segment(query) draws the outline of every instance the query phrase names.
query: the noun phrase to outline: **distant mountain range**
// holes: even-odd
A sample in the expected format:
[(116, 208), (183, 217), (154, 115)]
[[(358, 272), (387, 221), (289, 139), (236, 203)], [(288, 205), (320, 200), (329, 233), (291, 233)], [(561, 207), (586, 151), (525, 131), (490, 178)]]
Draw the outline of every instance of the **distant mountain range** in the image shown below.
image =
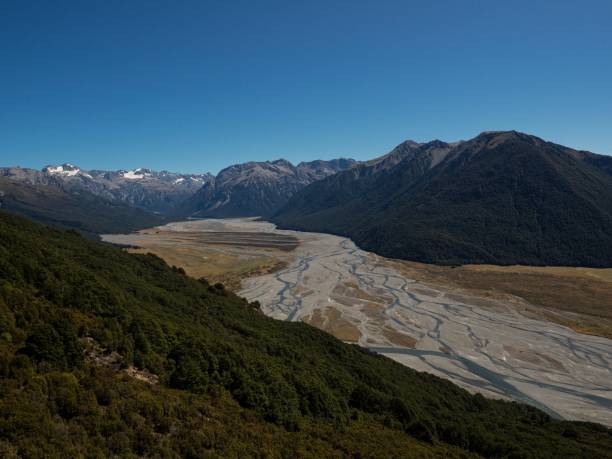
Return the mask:
[(0, 167), (0, 208), (20, 214), (46, 224), (77, 229), (85, 233), (126, 232), (163, 223), (165, 214), (192, 195), (205, 183), (214, 178), (211, 174), (181, 174), (164, 171), (158, 172), (143, 168), (117, 171), (83, 170), (73, 164), (48, 165), (41, 170), (16, 167)]
[(239, 164), (224, 169), (216, 177), (210, 174), (183, 174), (164, 171), (158, 172), (144, 168), (114, 171), (84, 170), (72, 164), (50, 165), (40, 170), (16, 167), (0, 167), (0, 208), (20, 214), (46, 224), (77, 229), (85, 233), (126, 232), (145, 227), (161, 224), (169, 218), (256, 216), (268, 216), (277, 211), (294, 193), (310, 183), (358, 164), (352, 159), (338, 159), (329, 161), (315, 161), (293, 165), (285, 160)]
[(386, 155), (311, 184), (295, 194), (271, 219), (283, 228), (327, 232), (349, 236), (362, 247), (385, 256), (441, 264), (489, 263), (506, 264), (612, 266), (612, 158), (561, 146), (527, 134), (511, 132), (486, 132), (469, 141), (451, 144), (435, 140), (428, 143), (405, 142)]
[(142, 209), (136, 208), (122, 202), (110, 200), (92, 193), (84, 189), (66, 188), (52, 178), (44, 183), (34, 183), (16, 180), (0, 175), (0, 209), (24, 216), (44, 224), (62, 228), (76, 229), (85, 234), (92, 236), (102, 233), (124, 233), (147, 227), (155, 226), (164, 223), (164, 218)]
[(158, 172), (144, 168), (132, 170), (106, 171), (98, 170), (85, 171), (67, 163), (60, 166), (48, 166), (43, 169), (43, 173), (56, 177), (69, 186), (83, 188), (97, 195), (151, 211), (164, 214), (187, 198), (191, 196), (206, 183), (214, 178), (211, 174), (183, 174), (164, 171)]
[(143, 168), (132, 170), (109, 171), (95, 170), (86, 171), (70, 164), (64, 164), (57, 166), (49, 165), (41, 171), (16, 167), (0, 168), (0, 175), (14, 180), (28, 183), (32, 185), (60, 185), (66, 189), (73, 189), (85, 190), (107, 199), (120, 202), (150, 211), (163, 214), (187, 198), (191, 196), (205, 183), (215, 178), (210, 174), (181, 174), (164, 171), (158, 172)]
[(356, 160), (343, 158), (326, 161), (303, 162), (295, 166), (285, 159), (263, 162), (250, 162), (231, 166), (219, 172), (215, 179), (207, 182), (198, 192), (176, 209), (174, 215), (197, 217), (245, 217), (256, 216), (269, 217), (281, 208), (293, 194), (311, 183), (352, 167), (357, 164)]

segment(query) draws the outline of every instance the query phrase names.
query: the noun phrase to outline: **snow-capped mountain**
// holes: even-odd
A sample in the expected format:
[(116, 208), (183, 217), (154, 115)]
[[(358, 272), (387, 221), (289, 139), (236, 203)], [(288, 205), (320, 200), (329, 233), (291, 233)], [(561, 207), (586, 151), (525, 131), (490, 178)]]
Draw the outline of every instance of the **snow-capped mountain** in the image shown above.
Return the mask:
[(0, 168), (0, 175), (15, 180), (37, 185), (56, 185), (71, 191), (82, 189), (107, 199), (123, 202), (133, 206), (160, 213), (165, 213), (175, 206), (193, 195), (206, 183), (213, 180), (213, 176), (207, 173), (201, 174), (183, 174), (164, 171), (159, 172), (144, 168), (139, 168), (132, 170), (107, 171), (101, 170), (84, 170), (73, 164), (66, 163), (59, 165), (48, 165), (40, 171), (15, 167), (9, 168)]
[(283, 159), (272, 161), (243, 163), (230, 166), (220, 172), (216, 177), (208, 173), (200, 174), (185, 174), (141, 168), (111, 171), (101, 170), (85, 170), (73, 164), (48, 165), (41, 170), (13, 167), (0, 168), (0, 176), (13, 182), (19, 182), (29, 185), (55, 186), (73, 195), (84, 191), (108, 200), (122, 203), (166, 216), (180, 217), (197, 216), (229, 217), (240, 216), (271, 216), (296, 192), (311, 183), (343, 170), (349, 169), (357, 164), (355, 160), (342, 158), (328, 161), (303, 162), (295, 165)]

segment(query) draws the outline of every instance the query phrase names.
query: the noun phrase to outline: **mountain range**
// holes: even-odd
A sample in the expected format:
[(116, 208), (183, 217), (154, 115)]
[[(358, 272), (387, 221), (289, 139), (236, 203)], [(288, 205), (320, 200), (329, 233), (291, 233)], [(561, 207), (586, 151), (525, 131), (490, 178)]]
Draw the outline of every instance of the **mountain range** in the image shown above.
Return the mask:
[(213, 217), (261, 217), (269, 219), (283, 228), (332, 233), (350, 237), (363, 248), (385, 256), (446, 265), (478, 263), (612, 267), (612, 158), (566, 147), (515, 131), (485, 132), (470, 140), (451, 143), (436, 140), (424, 143), (405, 141), (387, 154), (365, 162), (349, 159), (303, 162), (296, 166), (285, 160), (249, 162), (228, 167), (217, 174), (183, 174), (145, 169), (111, 171), (85, 170), (70, 164), (45, 167), (42, 171), (20, 168), (0, 168), (0, 207), (45, 223), (74, 228), (87, 233), (130, 231), (174, 219)]
[(208, 181), (202, 188), (182, 205), (178, 207), (174, 215), (197, 217), (250, 217), (254, 216), (269, 217), (281, 208), (293, 194), (310, 184), (343, 170), (349, 169), (357, 164), (356, 160), (342, 158), (328, 161), (319, 160), (310, 162), (302, 162), (295, 166), (285, 159), (263, 162), (250, 162), (234, 165), (224, 169), (212, 180)]
[(441, 264), (491, 263), (496, 264), (560, 265), (606, 267), (612, 266), (612, 157), (572, 149), (515, 131), (483, 133), (471, 140), (451, 144), (436, 140), (428, 143), (404, 142), (387, 155), (316, 182), (298, 192), (271, 219), (283, 228), (333, 233), (350, 237), (363, 248), (389, 257)]
[(84, 170), (72, 164), (50, 165), (40, 170), (16, 167), (0, 167), (0, 208), (32, 218), (42, 223), (73, 228), (88, 234), (110, 232), (129, 232), (137, 229), (158, 225), (170, 219), (203, 217), (269, 216), (285, 204), (292, 194), (311, 183), (357, 164), (353, 159), (320, 160), (294, 165), (283, 159), (274, 161), (252, 162), (231, 166), (221, 171), (216, 177), (211, 174), (183, 174), (142, 168), (116, 171)]
[[(134, 254), (83, 236), (106, 232), (130, 231), (185, 217), (266, 216), (284, 227), (337, 233), (352, 237), (362, 247), (389, 256), (443, 264), (470, 263), (580, 264), (599, 267), (612, 264), (612, 158), (557, 145), (529, 135), (512, 131), (483, 133), (472, 140), (453, 143), (405, 141), (386, 155), (361, 163), (345, 159), (293, 164), (283, 160), (231, 166), (214, 177), (137, 169), (128, 171), (84, 171), (74, 165), (49, 166), (40, 171), (16, 167), (0, 170), (0, 457), (508, 457), (595, 458), (611, 456), (612, 431), (602, 425), (556, 419), (532, 406), (472, 394), (429, 373), (419, 372), (361, 347), (347, 344), (306, 323), (275, 320), (262, 314), (260, 303), (241, 298), (219, 283), (188, 277), (182, 267), (170, 266), (153, 254)], [(17, 213), (55, 228), (47, 227), (9, 213)]]
[(35, 173), (37, 179), (44, 182), (50, 176), (62, 182), (66, 187), (84, 189), (99, 196), (153, 212), (163, 214), (194, 194), (201, 186), (214, 178), (211, 174), (183, 174), (164, 171), (157, 172), (146, 168), (113, 171), (93, 170), (86, 171), (68, 163), (58, 166), (47, 166), (39, 173)]
[(209, 174), (178, 174), (165, 171), (157, 172), (148, 169), (122, 170), (117, 171), (83, 170), (73, 164), (63, 164), (58, 166), (50, 165), (40, 170), (16, 167), (0, 167), (0, 208), (29, 217), (43, 223), (72, 228), (87, 234), (106, 232), (127, 232), (164, 223), (164, 214), (197, 191), (207, 181), (213, 177)]

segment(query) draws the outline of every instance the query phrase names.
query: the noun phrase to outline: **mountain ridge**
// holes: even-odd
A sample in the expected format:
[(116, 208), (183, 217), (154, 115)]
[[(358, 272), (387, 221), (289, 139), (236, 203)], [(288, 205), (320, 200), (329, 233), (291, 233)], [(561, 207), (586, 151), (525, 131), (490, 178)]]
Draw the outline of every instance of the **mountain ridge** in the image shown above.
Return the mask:
[(92, 238), (97, 238), (99, 233), (110, 233), (115, 232), (124, 233), (162, 224), (165, 220), (161, 217), (145, 210), (133, 207), (125, 203), (108, 199), (92, 193), (84, 189), (65, 187), (63, 183), (52, 177), (44, 182), (33, 183), (25, 181), (12, 180), (4, 176), (0, 176), (0, 209), (24, 216), (41, 223), (61, 228), (75, 229)]
[(157, 172), (147, 168), (139, 168), (131, 170), (120, 169), (115, 171), (97, 170), (84, 170), (70, 163), (65, 163), (60, 165), (47, 165), (42, 170), (14, 167), (6, 167), (0, 168), (0, 176), (4, 176), (16, 181), (24, 181), (31, 184), (56, 185), (70, 190), (84, 190), (108, 200), (120, 202), (152, 212), (164, 214), (184, 200), (193, 195), (203, 184), (212, 179), (212, 174), (185, 174), (162, 171)]
[(391, 168), (378, 171), (366, 163), (359, 177), (354, 171), (342, 172), (310, 185), (294, 195), (285, 207), (271, 218), (283, 228), (329, 232), (351, 237), (362, 247), (386, 256), (440, 264), (463, 264), (470, 263), (611, 266), (612, 239), (605, 230), (612, 220), (612, 158), (567, 148), (517, 131), (485, 132), (470, 140), (452, 144), (434, 141), (412, 148)]
[(214, 179), (207, 183), (194, 195), (177, 208), (174, 215), (186, 217), (237, 217), (270, 216), (286, 202), (290, 196), (310, 183), (343, 170), (353, 167), (357, 162), (351, 159), (341, 158), (333, 160), (318, 160), (300, 163), (296, 166), (284, 159), (261, 162), (253, 161), (229, 166), (220, 171)]

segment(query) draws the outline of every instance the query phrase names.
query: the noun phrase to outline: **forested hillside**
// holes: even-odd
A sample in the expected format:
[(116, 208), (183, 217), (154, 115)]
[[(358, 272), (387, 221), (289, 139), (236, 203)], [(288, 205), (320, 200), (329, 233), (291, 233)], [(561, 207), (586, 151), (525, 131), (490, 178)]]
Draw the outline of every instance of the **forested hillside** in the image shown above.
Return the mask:
[(106, 199), (81, 189), (65, 189), (61, 183), (41, 184), (36, 184), (13, 180), (9, 178), (0, 176), (0, 209), (28, 217), (41, 223), (63, 228), (71, 228), (93, 237), (97, 234), (114, 232), (124, 233), (161, 224), (165, 220), (154, 214), (141, 209), (135, 208), (123, 203)]
[(191, 278), (152, 255), (131, 255), (111, 246), (87, 240), (75, 232), (52, 229), (0, 212), (0, 457), (204, 457), (208, 456), (337, 457), (468, 457), (475, 454), (491, 457), (611, 457), (612, 433), (600, 425), (555, 421), (536, 409), (515, 403), (489, 400), (470, 394), (446, 381), (407, 368), (355, 346), (347, 345), (308, 325), (275, 321), (259, 313), (257, 304), (250, 304), (219, 286)]
[(363, 248), (388, 257), (448, 265), (478, 263), (608, 267), (612, 265), (612, 158), (571, 149), (526, 134), (511, 132), (486, 132), (469, 141), (452, 144), (436, 141), (411, 147), (409, 154), (392, 167), (378, 171), (375, 164), (365, 164), (314, 183), (297, 193), (272, 219), (283, 228), (328, 232), (349, 236)]

